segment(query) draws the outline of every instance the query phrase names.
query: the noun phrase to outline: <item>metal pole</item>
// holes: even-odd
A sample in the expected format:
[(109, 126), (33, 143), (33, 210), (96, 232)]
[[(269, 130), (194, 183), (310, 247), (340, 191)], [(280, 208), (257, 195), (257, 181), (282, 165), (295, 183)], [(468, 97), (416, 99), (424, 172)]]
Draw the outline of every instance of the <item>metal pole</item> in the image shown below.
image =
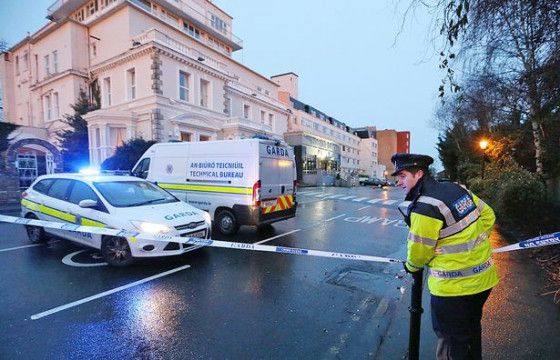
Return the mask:
[(484, 173), (485, 163), (485, 159), (483, 155), (481, 166), (482, 170), (481, 171), (481, 179), (484, 180)]
[(412, 280), (413, 278), (411, 293), (411, 304), (409, 308), (410, 316), (410, 328), (409, 339), (408, 360), (419, 360), (420, 334), (421, 316), (423, 312), (422, 303), (423, 277), (423, 270), (412, 273)]

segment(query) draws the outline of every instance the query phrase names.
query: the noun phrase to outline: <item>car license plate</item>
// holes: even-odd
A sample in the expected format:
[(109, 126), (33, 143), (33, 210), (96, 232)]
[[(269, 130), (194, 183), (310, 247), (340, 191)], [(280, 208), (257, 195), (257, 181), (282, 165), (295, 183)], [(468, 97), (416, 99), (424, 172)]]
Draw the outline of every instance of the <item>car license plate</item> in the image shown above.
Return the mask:
[(184, 234), (180, 236), (182, 237), (201, 238), (205, 238), (206, 234), (206, 230), (203, 230), (199, 231), (192, 233)]

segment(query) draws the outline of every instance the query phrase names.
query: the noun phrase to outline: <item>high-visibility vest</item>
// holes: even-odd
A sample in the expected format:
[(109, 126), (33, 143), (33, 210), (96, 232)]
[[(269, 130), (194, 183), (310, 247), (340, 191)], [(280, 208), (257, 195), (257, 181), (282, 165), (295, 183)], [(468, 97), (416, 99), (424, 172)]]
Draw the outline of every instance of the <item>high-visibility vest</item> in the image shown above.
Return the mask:
[(406, 267), (412, 271), (417, 271), (427, 266), (429, 275), (428, 284), (431, 294), (439, 296), (455, 296), (476, 294), (491, 288), (498, 283), (498, 272), (493, 262), (489, 238), (495, 219), (493, 210), (474, 194), (460, 186), (451, 182), (439, 183), (425, 175), (406, 198), (413, 199), (408, 211), (410, 229), (407, 242), (408, 252)]

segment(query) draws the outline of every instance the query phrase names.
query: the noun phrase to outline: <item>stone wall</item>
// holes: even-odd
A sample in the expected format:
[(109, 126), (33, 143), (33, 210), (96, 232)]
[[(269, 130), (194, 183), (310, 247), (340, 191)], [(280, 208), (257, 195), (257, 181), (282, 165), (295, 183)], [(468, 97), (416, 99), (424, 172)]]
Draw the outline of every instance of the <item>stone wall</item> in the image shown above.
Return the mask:
[(20, 199), (19, 179), (17, 173), (8, 173), (3, 170), (0, 174), (0, 204), (11, 203), (19, 203)]

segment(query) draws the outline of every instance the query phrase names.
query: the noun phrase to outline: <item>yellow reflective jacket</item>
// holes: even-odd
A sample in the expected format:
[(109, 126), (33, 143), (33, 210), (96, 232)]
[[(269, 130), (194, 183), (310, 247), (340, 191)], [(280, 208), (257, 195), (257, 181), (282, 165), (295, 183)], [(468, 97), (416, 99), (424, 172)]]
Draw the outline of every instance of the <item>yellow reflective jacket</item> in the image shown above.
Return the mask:
[(411, 201), (407, 213), (410, 229), (407, 242), (408, 252), (406, 267), (411, 271), (417, 271), (427, 266), (429, 274), (428, 286), (432, 295), (443, 296), (455, 296), (476, 294), (491, 288), (498, 283), (498, 275), (496, 267), (493, 262), (489, 238), (495, 219), (494, 211), (475, 195), (457, 184), (446, 182), (440, 183), (425, 175), (405, 198)]

